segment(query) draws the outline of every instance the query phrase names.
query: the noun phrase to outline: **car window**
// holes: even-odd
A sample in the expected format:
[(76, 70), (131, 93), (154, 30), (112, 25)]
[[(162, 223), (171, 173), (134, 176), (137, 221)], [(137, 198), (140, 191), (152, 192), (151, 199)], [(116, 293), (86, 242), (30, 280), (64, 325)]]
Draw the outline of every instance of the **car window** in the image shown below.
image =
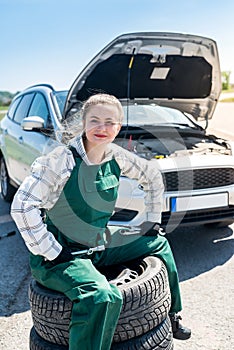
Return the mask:
[(69, 91), (57, 91), (52, 94), (55, 96), (55, 97), (58, 104), (59, 109), (61, 114), (62, 115), (64, 108), (68, 92)]
[(22, 97), (21, 97), (17, 98), (17, 99), (13, 101), (8, 110), (8, 117), (11, 119), (13, 119), (15, 111), (18, 105), (21, 100)]
[(14, 115), (14, 121), (19, 124), (20, 124), (25, 117), (26, 117), (30, 106), (34, 95), (34, 93), (31, 93), (24, 95), (19, 103)]
[(194, 126), (190, 120), (180, 111), (172, 108), (164, 107), (156, 105), (139, 105), (135, 104), (137, 105), (123, 106), (125, 116), (124, 117), (124, 123), (127, 119), (127, 112), (128, 114), (128, 121), (130, 124), (137, 125), (168, 125), (176, 124), (187, 125), (190, 127)]
[(39, 116), (45, 120), (45, 125), (47, 125), (48, 118), (49, 116), (49, 112), (48, 107), (46, 101), (44, 97), (41, 93), (37, 93), (35, 97), (34, 98), (29, 111), (28, 116)]

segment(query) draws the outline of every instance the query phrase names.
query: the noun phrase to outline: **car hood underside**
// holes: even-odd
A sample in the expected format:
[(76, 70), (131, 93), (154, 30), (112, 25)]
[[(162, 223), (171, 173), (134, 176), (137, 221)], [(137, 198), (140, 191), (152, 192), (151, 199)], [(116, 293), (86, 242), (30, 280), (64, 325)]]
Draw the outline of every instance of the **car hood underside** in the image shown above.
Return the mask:
[(200, 120), (211, 118), (221, 91), (221, 82), (219, 61), (216, 43), (211, 39), (187, 34), (167, 33), (133, 33), (119, 36), (96, 55), (76, 79), (69, 92), (65, 108), (65, 116), (76, 111), (80, 103), (94, 93), (101, 92), (112, 94), (122, 100), (143, 100), (178, 109), (191, 114), (195, 118)]

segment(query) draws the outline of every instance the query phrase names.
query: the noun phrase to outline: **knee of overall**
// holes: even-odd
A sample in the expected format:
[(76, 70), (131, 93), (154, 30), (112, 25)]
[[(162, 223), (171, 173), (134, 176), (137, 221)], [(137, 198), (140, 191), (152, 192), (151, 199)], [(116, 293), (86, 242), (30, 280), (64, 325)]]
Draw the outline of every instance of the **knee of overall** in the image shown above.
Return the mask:
[(101, 286), (97, 289), (95, 294), (93, 300), (95, 304), (100, 303), (114, 303), (120, 305), (122, 305), (122, 295), (120, 291), (116, 286), (110, 284), (106, 285), (106, 284), (102, 286)]

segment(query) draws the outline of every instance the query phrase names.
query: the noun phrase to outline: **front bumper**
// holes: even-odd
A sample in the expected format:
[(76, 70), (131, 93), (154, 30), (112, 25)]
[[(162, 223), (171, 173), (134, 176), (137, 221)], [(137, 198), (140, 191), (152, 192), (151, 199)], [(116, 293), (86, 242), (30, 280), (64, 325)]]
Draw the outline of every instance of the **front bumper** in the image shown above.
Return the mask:
[[(174, 231), (179, 226), (197, 225), (225, 221), (234, 221), (234, 185), (231, 186), (217, 187), (216, 188), (190, 191), (170, 192), (165, 192), (164, 196), (162, 216), (162, 226), (168, 233)], [(111, 225), (122, 225), (137, 226), (145, 220), (146, 214), (145, 216), (144, 196), (142, 193), (135, 191), (135, 198), (133, 196), (126, 207), (119, 206), (111, 219)], [(178, 200), (179, 205), (175, 208), (175, 201)]]

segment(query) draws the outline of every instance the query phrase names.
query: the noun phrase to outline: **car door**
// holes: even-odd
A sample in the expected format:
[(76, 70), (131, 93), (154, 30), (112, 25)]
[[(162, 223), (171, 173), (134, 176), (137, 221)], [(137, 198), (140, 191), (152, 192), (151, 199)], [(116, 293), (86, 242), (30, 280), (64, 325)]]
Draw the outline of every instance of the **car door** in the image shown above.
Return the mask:
[(33, 161), (39, 156), (50, 150), (54, 141), (48, 134), (41, 130), (35, 131), (29, 131), (23, 130), (21, 124), (24, 118), (31, 116), (38, 116), (44, 119), (44, 128), (53, 128), (51, 124), (51, 117), (46, 99), (42, 93), (38, 92), (32, 92), (24, 95), (21, 99), (16, 108), (11, 124), (8, 128), (5, 139), (6, 144), (6, 148), (8, 151), (7, 159), (8, 165), (8, 171), (11, 179), (12, 179), (19, 185), (30, 172), (30, 168)]
[(44, 121), (44, 130), (32, 131), (28, 131), (21, 129), (21, 137), (20, 141), (18, 145), (18, 151), (20, 155), (18, 159), (20, 162), (21, 171), (19, 175), (20, 177), (19, 179), (21, 183), (25, 177), (30, 173), (31, 164), (35, 159), (43, 154), (47, 153), (47, 150), (53, 141), (45, 130), (53, 128), (51, 124), (52, 123), (51, 118), (46, 100), (43, 94), (39, 92), (37, 92), (34, 97), (30, 106), (29, 110), (27, 114), (28, 117), (32, 116), (36, 116), (41, 117)]

